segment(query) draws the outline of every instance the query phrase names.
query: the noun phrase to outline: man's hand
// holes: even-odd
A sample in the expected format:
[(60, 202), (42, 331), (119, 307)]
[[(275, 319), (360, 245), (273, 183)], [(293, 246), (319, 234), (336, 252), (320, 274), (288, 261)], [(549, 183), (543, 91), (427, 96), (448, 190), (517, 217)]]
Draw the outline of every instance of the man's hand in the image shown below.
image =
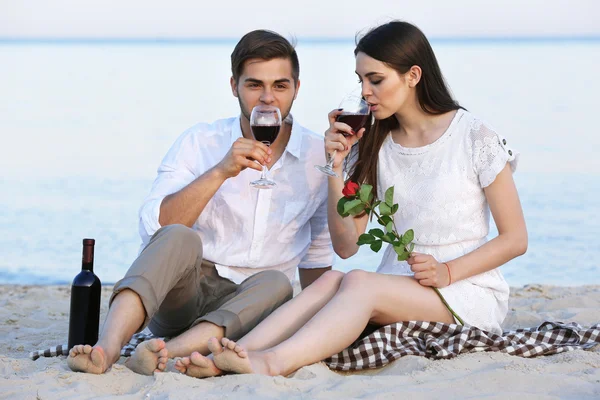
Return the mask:
[(226, 178), (235, 177), (243, 170), (249, 167), (258, 171), (262, 171), (262, 165), (267, 165), (271, 160), (271, 156), (272, 150), (266, 145), (257, 141), (244, 138), (238, 138), (234, 143), (226, 155), (216, 167)]
[(412, 253), (412, 256), (407, 261), (414, 273), (414, 277), (421, 285), (439, 288), (448, 286), (450, 280), (446, 266), (442, 263), (439, 263), (433, 256), (425, 254), (416, 253)]

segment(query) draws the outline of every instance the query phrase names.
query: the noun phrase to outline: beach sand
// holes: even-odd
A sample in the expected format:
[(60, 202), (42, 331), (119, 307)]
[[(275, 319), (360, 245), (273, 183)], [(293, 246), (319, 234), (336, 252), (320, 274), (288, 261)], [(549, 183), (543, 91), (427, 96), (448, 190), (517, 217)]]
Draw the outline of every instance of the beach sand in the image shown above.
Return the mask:
[[(581, 399), (600, 399), (600, 345), (586, 351), (578, 350), (557, 355), (527, 359), (496, 353), (465, 354), (451, 360), (434, 361), (414, 356), (405, 357), (384, 368), (362, 372), (336, 373), (319, 363), (303, 368), (287, 378), (250, 375), (232, 375), (202, 380), (187, 377), (176, 372), (169, 363), (169, 372), (146, 376), (137, 375), (123, 365), (124, 357), (104, 376), (70, 372), (64, 357), (44, 358), (33, 361), (28, 358), (29, 352), (65, 343), (67, 339), (69, 303), (69, 286), (26, 286), (8, 285), (0, 287), (0, 399), (81, 399), (94, 398), (147, 399), (290, 399), (409, 398), (413, 399), (434, 398), (548, 399), (562, 398)], [(545, 320), (576, 322), (586, 327), (600, 321), (600, 286), (562, 287), (530, 285), (512, 289), (509, 312), (503, 327), (507, 329), (536, 326)], [(111, 287), (103, 287), (101, 323), (106, 313)]]

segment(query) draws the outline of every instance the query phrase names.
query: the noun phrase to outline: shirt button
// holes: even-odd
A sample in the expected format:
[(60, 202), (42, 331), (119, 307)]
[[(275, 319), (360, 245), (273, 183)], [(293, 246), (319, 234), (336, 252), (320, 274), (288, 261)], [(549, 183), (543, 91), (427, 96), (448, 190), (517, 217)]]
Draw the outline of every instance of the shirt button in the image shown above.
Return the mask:
[(507, 143), (506, 139), (503, 139), (502, 142), (505, 146)]

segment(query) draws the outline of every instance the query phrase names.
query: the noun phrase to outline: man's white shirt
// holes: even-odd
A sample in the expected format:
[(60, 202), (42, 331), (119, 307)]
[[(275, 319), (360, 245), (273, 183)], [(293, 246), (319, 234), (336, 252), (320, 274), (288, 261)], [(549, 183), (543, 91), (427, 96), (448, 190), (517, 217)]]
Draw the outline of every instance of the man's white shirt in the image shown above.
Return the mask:
[[(227, 179), (206, 206), (192, 227), (202, 239), (204, 259), (214, 262), (220, 275), (237, 283), (262, 270), (280, 270), (293, 280), (297, 268), (321, 268), (333, 265), (334, 255), (327, 223), (327, 177), (315, 169), (313, 165), (322, 165), (326, 162), (322, 137), (304, 128), (294, 121), (288, 145), (280, 158), (269, 171), (269, 177), (278, 184), (271, 190), (258, 189), (250, 186), (250, 182), (259, 178), (260, 172), (249, 168), (245, 169), (236, 177)], [(165, 197), (180, 190), (221, 161), (236, 140), (242, 136), (239, 117), (215, 121), (211, 124), (200, 123), (187, 130), (179, 137), (163, 159), (150, 193), (144, 201), (139, 213), (139, 232), (142, 239), (142, 250), (159, 227), (160, 204)]]

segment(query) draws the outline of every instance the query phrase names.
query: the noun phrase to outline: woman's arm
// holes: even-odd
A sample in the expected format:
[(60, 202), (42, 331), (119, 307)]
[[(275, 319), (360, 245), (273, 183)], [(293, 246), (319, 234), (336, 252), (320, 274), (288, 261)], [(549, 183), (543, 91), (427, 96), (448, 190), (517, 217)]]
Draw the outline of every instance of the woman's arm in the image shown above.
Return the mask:
[(509, 164), (507, 164), (492, 183), (484, 189), (485, 195), (498, 230), (499, 235), (475, 250), (456, 259), (447, 262), (448, 268), (429, 255), (421, 254), (414, 255), (408, 261), (415, 273), (415, 277), (423, 286), (445, 287), (450, 282), (449, 269), (452, 283), (493, 269), (525, 253), (528, 245), (528, 239), (526, 226), (520, 202)]
[(341, 114), (341, 110), (334, 110), (328, 114), (330, 127), (325, 133), (325, 151), (329, 154), (335, 153), (333, 169), (339, 177), (329, 177), (328, 182), (328, 204), (327, 208), (329, 229), (334, 250), (338, 256), (344, 259), (348, 258), (356, 253), (359, 247), (357, 244), (358, 238), (365, 231), (368, 221), (368, 217), (366, 214), (356, 217), (350, 217), (342, 218), (337, 211), (337, 204), (342, 196), (342, 190), (344, 186), (343, 173), (343, 161), (350, 151), (352, 147), (362, 136), (365, 129), (361, 129), (358, 133), (354, 134), (350, 126), (340, 122), (336, 122), (336, 117)]
[[(360, 216), (342, 218), (337, 211), (337, 203), (342, 197), (342, 191), (344, 183), (342, 178), (330, 177), (328, 187), (328, 222), (332, 243), (334, 250), (338, 256), (344, 259), (348, 258), (358, 252), (359, 246), (356, 244), (360, 235), (365, 232), (368, 221), (368, 214), (363, 214)], [(334, 170), (341, 176), (341, 168), (337, 171), (334, 163)]]
[(528, 235), (522, 209), (509, 164), (507, 164), (497, 176), (493, 183), (484, 189), (485, 195), (489, 205), (491, 213), (498, 229), (499, 235), (474, 251), (454, 260), (450, 264), (451, 272), (453, 281), (467, 278), (493, 269), (525, 253), (528, 246)]

